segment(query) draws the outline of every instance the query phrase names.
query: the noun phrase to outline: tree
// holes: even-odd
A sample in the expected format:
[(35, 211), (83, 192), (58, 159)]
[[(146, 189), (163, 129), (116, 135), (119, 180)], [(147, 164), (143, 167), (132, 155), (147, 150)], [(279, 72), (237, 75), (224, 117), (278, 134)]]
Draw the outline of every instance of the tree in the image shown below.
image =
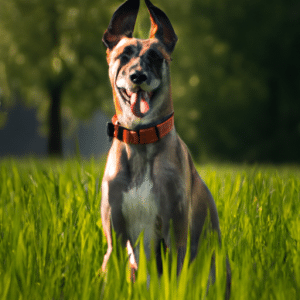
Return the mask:
[(172, 12), (171, 20), (175, 20), (174, 28), (180, 38), (175, 50), (172, 68), (173, 74), (173, 91), (175, 106), (180, 106), (180, 110), (176, 110), (177, 128), (189, 145), (195, 157), (219, 158), (236, 161), (277, 161), (300, 161), (300, 143), (300, 70), (300, 6), (296, 2), (280, 0), (273, 1), (207, 0), (202, 1), (193, 0), (185, 2), (171, 1), (166, 3), (166, 10)]
[[(242, 0), (173, 0), (154, 3), (167, 13), (179, 38), (173, 55), (172, 72), (172, 87), (175, 110), (176, 128), (187, 143), (196, 159), (205, 158), (217, 158), (236, 161), (300, 161), (300, 143), (300, 58), (300, 6), (296, 2), (283, 0), (250, 1)], [(51, 112), (48, 121), (53, 120), (53, 125), (47, 126), (53, 141), (49, 137), (49, 147), (52, 153), (60, 153), (60, 140), (59, 112), (70, 118), (88, 118), (97, 106), (112, 113), (111, 91), (108, 79), (104, 48), (101, 41), (102, 35), (115, 9), (122, 1), (90, 0), (0, 0), (0, 87), (5, 91), (19, 91), (26, 101), (39, 107), (40, 115), (44, 116), (46, 111)], [(147, 38), (149, 30), (149, 15), (142, 0), (134, 37)]]
[(50, 155), (62, 156), (62, 114), (70, 119), (77, 117), (88, 118), (97, 106), (105, 110), (110, 110), (105, 102), (109, 89), (105, 56), (105, 51), (101, 41), (103, 32), (109, 21), (110, 7), (104, 4), (104, 0), (73, 1), (69, 0), (0, 0), (0, 33), (3, 37), (0, 46), (1, 57), (0, 62), (1, 69), (5, 71), (5, 76), (0, 77), (2, 89), (7, 97), (10, 93), (10, 102), (15, 92), (20, 93), (20, 97), (28, 104), (37, 106), (48, 133), (48, 150)]

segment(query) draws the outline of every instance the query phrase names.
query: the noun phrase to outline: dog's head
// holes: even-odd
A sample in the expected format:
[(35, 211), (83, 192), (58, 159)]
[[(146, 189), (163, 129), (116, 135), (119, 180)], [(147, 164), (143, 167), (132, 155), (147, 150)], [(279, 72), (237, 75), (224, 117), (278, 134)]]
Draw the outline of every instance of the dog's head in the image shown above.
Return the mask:
[(169, 71), (170, 56), (173, 51), (177, 41), (177, 37), (171, 24), (166, 15), (149, 1), (145, 0), (147, 6), (150, 14), (151, 23), (150, 38), (145, 40), (133, 38), (132, 36), (136, 20), (139, 7), (139, 0), (128, 0), (116, 10), (103, 37), (103, 41), (107, 49), (107, 59), (109, 66), (109, 75), (113, 90), (114, 101), (117, 115), (121, 124), (130, 127), (145, 124), (152, 122), (173, 112), (173, 106), (171, 98)]

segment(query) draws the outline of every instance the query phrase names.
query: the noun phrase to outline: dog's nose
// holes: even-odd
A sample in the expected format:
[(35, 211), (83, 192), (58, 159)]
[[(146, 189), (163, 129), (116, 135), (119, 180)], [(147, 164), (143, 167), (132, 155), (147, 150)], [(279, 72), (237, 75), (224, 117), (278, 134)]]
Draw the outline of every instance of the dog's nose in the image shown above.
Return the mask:
[(143, 73), (139, 71), (137, 71), (131, 75), (130, 76), (131, 81), (136, 84), (141, 84), (147, 80), (147, 75), (146, 75)]

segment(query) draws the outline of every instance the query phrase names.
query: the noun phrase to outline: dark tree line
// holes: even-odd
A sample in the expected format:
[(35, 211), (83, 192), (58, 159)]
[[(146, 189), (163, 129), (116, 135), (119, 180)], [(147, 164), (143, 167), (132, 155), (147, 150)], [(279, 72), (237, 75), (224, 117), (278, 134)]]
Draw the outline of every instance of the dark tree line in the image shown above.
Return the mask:
[[(179, 38), (173, 57), (172, 70), (172, 84), (176, 115), (176, 127), (193, 152), (194, 157), (200, 159), (211, 158), (239, 161), (300, 162), (300, 6), (296, 1), (276, 0), (257, 1), (235, 0), (183, 0), (155, 2), (168, 14)], [(112, 115), (113, 110), (104, 49), (101, 42), (101, 38), (113, 11), (122, 1), (112, 3), (104, 0), (73, 1), (69, 0), (0, 0), (0, 71), (0, 86), (5, 96), (7, 108), (15, 92), (20, 93), (24, 101), (39, 108), (43, 126), (49, 138), (49, 153), (61, 155), (62, 118), (71, 121), (80, 118), (88, 118), (98, 107)], [(146, 38), (149, 28), (149, 18), (144, 5), (142, 4), (135, 35)]]

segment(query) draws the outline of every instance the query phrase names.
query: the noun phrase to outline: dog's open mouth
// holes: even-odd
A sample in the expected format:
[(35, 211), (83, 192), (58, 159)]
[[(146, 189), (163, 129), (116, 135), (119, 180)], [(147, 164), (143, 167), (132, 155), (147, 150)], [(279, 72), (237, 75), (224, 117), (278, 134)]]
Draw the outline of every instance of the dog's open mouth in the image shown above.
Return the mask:
[(121, 88), (119, 90), (122, 97), (128, 105), (130, 105), (131, 110), (134, 115), (140, 118), (142, 118), (149, 111), (150, 107), (150, 100), (153, 94), (153, 92), (147, 92), (141, 89), (135, 92)]

